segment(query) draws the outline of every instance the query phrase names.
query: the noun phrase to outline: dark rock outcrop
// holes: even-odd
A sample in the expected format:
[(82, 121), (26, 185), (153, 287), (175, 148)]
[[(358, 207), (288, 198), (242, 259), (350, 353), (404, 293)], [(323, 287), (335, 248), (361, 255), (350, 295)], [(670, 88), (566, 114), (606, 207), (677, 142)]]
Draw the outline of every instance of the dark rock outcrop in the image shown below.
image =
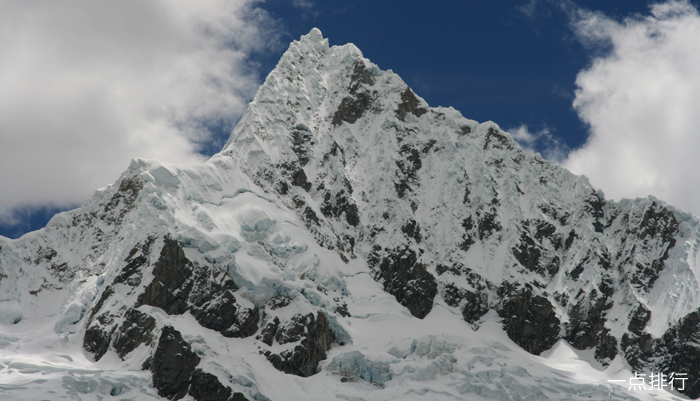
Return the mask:
[(153, 374), (153, 384), (159, 395), (170, 400), (179, 400), (188, 394), (198, 401), (249, 401), (242, 393), (233, 393), (232, 389), (223, 385), (216, 376), (197, 368), (200, 361), (199, 356), (192, 351), (191, 347), (183, 338), (180, 332), (170, 326), (164, 326), (157, 347), (148, 368)]
[(274, 339), (280, 324), (280, 321), (278, 317), (275, 317), (272, 322), (268, 323), (262, 328), (261, 333), (258, 337), (262, 342), (269, 346), (273, 344)]
[(182, 314), (189, 311), (203, 327), (218, 331), (226, 337), (247, 337), (257, 332), (259, 316), (257, 308), (243, 309), (239, 307), (233, 294), (237, 289), (233, 281), (220, 272), (216, 272), (206, 266), (196, 266), (185, 257), (184, 252), (179, 243), (166, 237), (160, 257), (153, 269), (154, 278), (137, 300), (141, 304), (162, 308), (167, 314)]
[(292, 149), (297, 156), (300, 164), (303, 168), (309, 161), (310, 159), (309, 151), (311, 146), (313, 146), (315, 142), (312, 134), (307, 127), (303, 125), (298, 125), (291, 135), (293, 143)]
[(375, 248), (369, 256), (368, 261), (374, 273), (376, 279), (383, 283), (385, 291), (395, 296), (398, 302), (409, 309), (412, 315), (422, 319), (432, 310), (434, 298), (437, 293), (437, 283), (433, 275), (428, 272), (423, 264), (418, 262), (416, 253), (407, 247), (391, 250), (387, 249), (383, 250)]
[(406, 117), (409, 113), (419, 117), (427, 112), (427, 109), (422, 107), (418, 107), (420, 103), (416, 96), (410, 88), (406, 88), (406, 89), (401, 95), (401, 99), (402, 103), (400, 103), (396, 112), (397, 117), (404, 122)]
[(362, 117), (365, 112), (370, 109), (374, 100), (368, 92), (360, 92), (351, 97), (344, 97), (334, 115), (332, 121), (332, 125), (339, 125), (345, 122), (352, 124)]
[(395, 163), (398, 169), (396, 176), (396, 180), (394, 183), (395, 189), (399, 198), (403, 198), (405, 195), (407, 190), (412, 191), (416, 185), (417, 177), (417, 172), (422, 166), (422, 162), (419, 149), (410, 146), (405, 144), (401, 146), (399, 153), (401, 157)]
[(184, 252), (180, 244), (166, 236), (159, 258), (152, 271), (154, 278), (137, 300), (140, 304), (154, 306), (163, 309), (166, 313), (179, 315), (187, 311), (187, 298), (192, 287), (192, 266), (190, 261), (185, 257)]
[[(111, 299), (115, 292), (113, 288), (120, 285), (139, 286), (142, 270), (147, 269), (148, 254), (155, 238), (150, 238), (143, 244), (136, 246), (125, 260), (127, 264), (115, 278), (111, 285), (106, 287), (91, 313), (83, 341), (83, 348), (94, 355), (95, 360), (99, 360), (112, 347), (122, 359), (142, 344), (151, 345), (156, 337), (152, 333), (156, 325), (154, 318), (136, 309), (141, 305), (148, 305), (160, 308), (169, 314), (179, 315), (189, 311), (202, 326), (219, 332), (226, 337), (247, 337), (253, 335), (258, 329), (259, 314), (257, 308), (241, 308), (233, 294), (237, 289), (232, 280), (223, 273), (206, 266), (195, 264), (187, 259), (181, 246), (178, 242), (166, 236), (158, 260), (152, 268), (153, 279), (139, 296), (134, 307), (121, 307), (116, 315), (109, 312), (98, 313)], [(123, 318), (121, 325), (117, 324)]]
[(101, 219), (111, 223), (115, 223), (119, 221), (131, 210), (135, 207), (135, 202), (140, 192), (143, 188), (143, 184), (139, 178), (133, 176), (124, 179), (120, 184), (119, 189), (114, 193), (109, 202), (104, 205), (103, 214), (101, 215)]
[(134, 309), (130, 309), (125, 315), (125, 320), (116, 332), (115, 338), (113, 344), (118, 356), (123, 359), (129, 353), (136, 349), (142, 344), (151, 345), (155, 337), (152, 332), (156, 327), (156, 320), (151, 316)]
[(142, 275), (142, 268), (148, 263), (148, 255), (150, 252), (150, 248), (156, 237), (149, 237), (144, 243), (136, 245), (130, 252), (124, 261), (128, 263), (113, 280), (113, 284), (124, 283), (131, 286), (135, 286), (141, 283)]
[(469, 323), (474, 323), (486, 314), (490, 310), (487, 297), (484, 292), (477, 293), (469, 291), (465, 291), (464, 295), (465, 303), (462, 312), (464, 320)]
[(643, 330), (651, 317), (651, 311), (644, 306), (641, 302), (633, 313), (628, 325), (628, 330), (633, 333), (637, 335), (641, 335)]
[(603, 364), (607, 366), (615, 357), (618, 353), (617, 343), (617, 339), (610, 334), (610, 330), (607, 328), (603, 328), (598, 337), (598, 342), (594, 354), (594, 358)]
[(158, 391), (159, 395), (170, 400), (178, 400), (187, 395), (190, 387), (190, 383), (196, 367), (200, 363), (200, 358), (192, 351), (190, 346), (182, 337), (181, 333), (170, 326), (165, 326), (161, 334), (156, 351), (153, 356), (153, 360), (150, 369), (153, 374), (153, 385)]
[(556, 233), (556, 228), (551, 224), (545, 221), (531, 221), (527, 220), (523, 222), (523, 230), (521, 233), (519, 244), (512, 249), (512, 253), (519, 263), (530, 271), (536, 272), (542, 276), (552, 276), (559, 271), (559, 258), (554, 251), (562, 245), (559, 237)]
[(114, 316), (107, 313), (103, 313), (96, 318), (87, 328), (83, 340), (83, 348), (87, 351), (93, 354), (95, 361), (99, 361), (109, 349), (112, 339)]
[(376, 80), (375, 79), (370, 71), (366, 69), (364, 63), (359, 60), (356, 60), (353, 66), (353, 71), (351, 77), (351, 81), (348, 89), (351, 94), (357, 93), (357, 91), (363, 84), (371, 86), (375, 84)]
[(462, 226), (464, 229), (464, 233), (462, 237), (462, 241), (459, 248), (465, 252), (469, 250), (471, 246), (476, 242), (474, 232), (473, 233), (474, 225), (472, 216), (467, 216), (469, 217), (464, 218), (462, 222)]
[(275, 368), (283, 372), (303, 377), (307, 377), (318, 373), (318, 363), (327, 357), (327, 352), (337, 340), (331, 329), (328, 319), (324, 313), (318, 312), (316, 316), (312, 314), (294, 316), (292, 320), (282, 325), (277, 321), (272, 325), (266, 326), (264, 335), (267, 343), (272, 344), (271, 337), (280, 344), (301, 342), (292, 349), (276, 354), (266, 351), (265, 355)]
[(504, 303), (498, 313), (503, 320), (503, 324), (507, 334), (514, 342), (530, 353), (537, 355), (550, 348), (559, 340), (560, 322), (555, 313), (552, 305), (546, 298), (540, 295), (533, 295), (530, 289), (523, 289), (512, 293)]
[(488, 238), (492, 236), (493, 234), (501, 231), (502, 227), (498, 220), (497, 215), (493, 212), (486, 212), (478, 219), (478, 234), (479, 240), (483, 240)]
[(372, 107), (375, 100), (371, 94), (366, 89), (363, 91), (359, 90), (364, 86), (371, 86), (375, 84), (375, 80), (370, 71), (366, 69), (363, 62), (356, 60), (354, 64), (348, 91), (350, 96), (343, 98), (339, 107), (333, 116), (332, 124), (337, 126), (345, 122), (353, 124), (360, 118)]
[(669, 251), (674, 247), (676, 242), (675, 237), (679, 229), (679, 225), (673, 214), (666, 208), (653, 201), (651, 205), (645, 212), (641, 222), (635, 233), (637, 238), (646, 247), (652, 247), (652, 244), (656, 245), (660, 245), (660, 251), (657, 258), (650, 262), (642, 263), (639, 262), (635, 264), (636, 272), (632, 278), (632, 283), (640, 286), (648, 291), (652, 287), (669, 256)]
[(326, 191), (324, 197), (321, 207), (321, 211), (324, 216), (338, 218), (344, 215), (347, 223), (352, 226), (356, 226), (360, 223), (358, 207), (353, 201), (349, 194), (343, 189), (341, 189), (333, 195), (330, 191)]
[(610, 339), (609, 330), (604, 328), (607, 310), (612, 307), (612, 303), (605, 294), (600, 294), (595, 289), (587, 296), (581, 296), (575, 304), (570, 305), (569, 310), (569, 315), (570, 321), (566, 325), (566, 334), (564, 338), (575, 348), (581, 350), (596, 347), (595, 354), (600, 355), (596, 359), (605, 364), (612, 360), (617, 353), (615, 347), (612, 348), (614, 338)]
[(217, 377), (209, 373), (204, 372), (200, 369), (196, 369), (192, 375), (191, 380), (191, 385), (189, 389), (189, 394), (198, 401), (229, 401), (232, 394), (231, 388), (226, 387), (221, 384)]
[(620, 346), (622, 354), (631, 367), (636, 371), (643, 370), (649, 363), (654, 355), (653, 350), (654, 340), (649, 333), (642, 333), (638, 335), (631, 333), (626, 333), (621, 337)]
[[(660, 338), (652, 339), (648, 333), (643, 333), (639, 336), (632, 334), (625, 334), (622, 339), (627, 341), (627, 351), (625, 355), (630, 365), (636, 364), (667, 375), (676, 374), (674, 381), (674, 387), (685, 395), (693, 399), (700, 398), (700, 345), (700, 309), (690, 313), (668, 329)], [(641, 356), (629, 351), (641, 350)]]
[(508, 140), (507, 136), (503, 132), (492, 127), (488, 129), (487, 134), (484, 141), (483, 150), (487, 150), (493, 147), (501, 149), (512, 149), (514, 142)]

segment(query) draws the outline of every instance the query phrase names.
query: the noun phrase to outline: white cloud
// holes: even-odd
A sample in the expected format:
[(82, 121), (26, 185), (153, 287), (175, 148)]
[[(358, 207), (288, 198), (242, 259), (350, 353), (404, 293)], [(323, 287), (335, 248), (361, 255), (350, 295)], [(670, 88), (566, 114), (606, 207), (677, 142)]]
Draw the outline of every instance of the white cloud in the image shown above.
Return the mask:
[(524, 124), (518, 127), (507, 130), (519, 144), (524, 151), (532, 153), (540, 152), (544, 158), (557, 162), (562, 162), (570, 149), (556, 137), (553, 136), (549, 128), (545, 127), (538, 131), (530, 132), (528, 126)]
[(652, 5), (650, 15), (630, 18), (617, 22), (599, 13), (580, 11), (574, 25), (576, 32), (585, 43), (605, 50), (605, 54), (594, 59), (590, 66), (578, 74), (574, 107), (583, 121), (590, 125), (590, 137), (582, 148), (571, 153), (564, 163), (573, 172), (587, 175), (593, 184), (602, 188), (608, 197), (616, 198), (654, 195), (700, 216), (700, 39), (700, 14), (689, 2), (678, 0)]
[(313, 6), (313, 2), (310, 0), (293, 0), (292, 2), (295, 7), (305, 9), (311, 9)]
[(276, 43), (272, 20), (250, 0), (213, 0), (202, 2), (183, 0), (128, 0), (111, 2), (79, 1), (38, 2), (34, 1), (0, 2), (0, 171), (0, 220), (11, 221), (13, 208), (51, 204), (62, 206), (80, 203), (96, 189), (114, 181), (134, 156), (186, 163), (202, 162), (197, 146), (211, 139), (205, 123), (230, 124), (240, 116), (259, 84), (257, 72), (250, 61), (250, 54)]

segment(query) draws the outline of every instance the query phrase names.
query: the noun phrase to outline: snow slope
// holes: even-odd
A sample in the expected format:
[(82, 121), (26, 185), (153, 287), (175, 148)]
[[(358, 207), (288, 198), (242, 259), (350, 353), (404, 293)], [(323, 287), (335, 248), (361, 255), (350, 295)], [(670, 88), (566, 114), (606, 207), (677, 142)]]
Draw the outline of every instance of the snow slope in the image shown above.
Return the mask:
[(510, 135), (491, 122), (479, 124), (451, 108), (431, 108), (392, 71), (382, 71), (351, 44), (331, 47), (316, 29), (290, 46), (257, 94), (223, 150), (202, 165), (177, 165), (136, 158), (116, 183), (98, 191), (78, 209), (55, 216), (46, 228), (14, 240), (0, 238), (0, 399), (145, 400), (149, 399), (248, 400), (541, 399), (684, 399), (677, 391), (627, 389), (634, 372), (688, 373), (686, 395), (700, 396), (697, 367), (698, 355), (698, 219), (652, 197), (611, 203), (585, 179), (535, 155), (524, 153)]

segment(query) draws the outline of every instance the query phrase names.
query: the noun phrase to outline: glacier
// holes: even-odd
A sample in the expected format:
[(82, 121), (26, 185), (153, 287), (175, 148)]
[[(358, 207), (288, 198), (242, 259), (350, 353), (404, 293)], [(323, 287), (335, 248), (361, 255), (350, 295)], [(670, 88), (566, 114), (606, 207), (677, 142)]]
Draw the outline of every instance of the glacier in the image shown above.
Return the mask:
[[(452, 108), (431, 107), (390, 70), (381, 70), (351, 44), (332, 47), (316, 28), (293, 43), (264, 82), (222, 150), (202, 165), (183, 165), (136, 158), (114, 184), (98, 190), (78, 209), (58, 214), (43, 229), (13, 240), (0, 237), (0, 398), (11, 400), (43, 399), (328, 400), (465, 399), (474, 400), (671, 400), (700, 397), (700, 309), (698, 218), (653, 197), (610, 202), (585, 179), (535, 154), (526, 153), (496, 123), (471, 121)], [(629, 388), (634, 373), (686, 373), (685, 390)]]

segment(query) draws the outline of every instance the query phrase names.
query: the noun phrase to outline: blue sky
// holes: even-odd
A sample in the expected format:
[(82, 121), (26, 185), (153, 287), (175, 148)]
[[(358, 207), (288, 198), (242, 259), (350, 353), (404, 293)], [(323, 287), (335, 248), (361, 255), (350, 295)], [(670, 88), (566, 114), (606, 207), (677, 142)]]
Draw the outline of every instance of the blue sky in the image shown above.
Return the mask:
[[(525, 124), (534, 129), (549, 127), (571, 147), (580, 146), (588, 133), (571, 107), (576, 74), (591, 61), (590, 53), (577, 40), (569, 27), (567, 15), (556, 6), (543, 2), (535, 7), (533, 14), (529, 15), (523, 10), (530, 2), (497, 0), (486, 2), (462, 1), (412, 2), (401, 2), (402, 7), (396, 7), (397, 2), (385, 1), (327, 2), (308, 11), (296, 9), (284, 1), (268, 1), (270, 12), (288, 22), (284, 38), (289, 41), (307, 32), (314, 26), (318, 27), (332, 44), (354, 43), (362, 50), (364, 55), (383, 69), (392, 69), (432, 106), (453, 106), (467, 117), (480, 121), (492, 120), (503, 127), (515, 127)], [(647, 6), (638, 1), (620, 2), (597, 1), (586, 4), (614, 15), (645, 11)]]
[[(700, 186), (679, 182), (678, 177), (697, 171), (693, 160), (700, 147), (700, 122), (693, 116), (700, 100), (682, 88), (700, 86), (695, 57), (700, 41), (700, 25), (696, 2), (592, 1), (539, 0), (474, 2), (269, 0), (265, 2), (218, 0), (197, 9), (185, 2), (157, 0), (97, 6), (81, 0), (67, 6), (1, 5), (0, 16), (0, 84), (9, 89), (0, 98), (0, 189), (0, 235), (14, 237), (43, 226), (54, 212), (76, 207), (95, 190), (115, 181), (133, 157), (155, 158), (173, 162), (197, 163), (219, 150), (257, 88), (291, 41), (317, 26), (332, 45), (352, 42), (381, 69), (392, 69), (432, 106), (451, 106), (477, 121), (492, 120), (515, 135), (524, 146), (591, 178), (592, 182), (614, 198), (654, 194), (699, 214)], [(209, 36), (201, 35), (201, 25), (209, 27)]]
[[(600, 48), (585, 48), (572, 30), (569, 16), (559, 1), (518, 1), (498, 0), (487, 2), (463, 1), (436, 1), (428, 3), (417, 1), (401, 2), (401, 8), (391, 1), (328, 1), (305, 8), (294, 7), (290, 1), (267, 1), (266, 9), (286, 23), (282, 41), (286, 43), (306, 33), (313, 27), (318, 27), (332, 44), (354, 43), (362, 50), (364, 55), (383, 69), (392, 69), (432, 106), (452, 106), (469, 118), (479, 121), (493, 120), (503, 128), (513, 128), (525, 124), (533, 130), (549, 129), (570, 148), (582, 146), (588, 134), (587, 128), (572, 108), (576, 75), (593, 60)], [(580, 1), (568, 4), (569, 10), (579, 6), (602, 13), (618, 20), (637, 14), (648, 13), (648, 4), (643, 1)]]

